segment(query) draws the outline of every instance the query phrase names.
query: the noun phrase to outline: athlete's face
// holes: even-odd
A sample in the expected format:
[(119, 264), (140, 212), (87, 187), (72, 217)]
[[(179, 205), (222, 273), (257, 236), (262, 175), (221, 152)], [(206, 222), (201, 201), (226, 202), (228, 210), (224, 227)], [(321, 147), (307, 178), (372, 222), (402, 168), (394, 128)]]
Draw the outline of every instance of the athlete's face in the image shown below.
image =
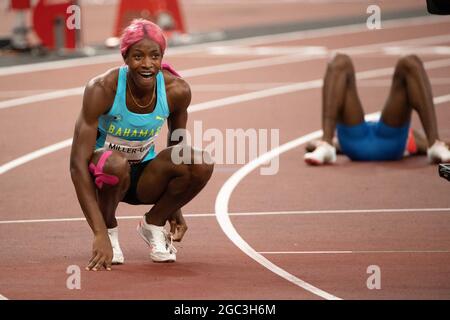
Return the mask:
[(161, 49), (157, 43), (149, 39), (146, 38), (131, 46), (126, 57), (125, 62), (129, 68), (129, 74), (135, 84), (139, 87), (143, 89), (150, 87), (154, 84), (155, 78), (160, 69), (161, 69), (162, 57)]

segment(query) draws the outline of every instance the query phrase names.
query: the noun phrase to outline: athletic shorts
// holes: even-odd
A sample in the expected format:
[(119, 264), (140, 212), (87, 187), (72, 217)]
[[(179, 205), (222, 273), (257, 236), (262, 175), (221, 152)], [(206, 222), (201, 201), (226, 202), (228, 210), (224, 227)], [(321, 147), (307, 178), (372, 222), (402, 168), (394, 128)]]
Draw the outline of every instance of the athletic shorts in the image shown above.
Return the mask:
[(123, 202), (134, 205), (142, 204), (143, 203), (139, 200), (138, 200), (136, 192), (137, 190), (137, 185), (141, 175), (143, 171), (146, 167), (153, 159), (146, 161), (136, 164), (130, 165), (130, 186), (125, 196), (122, 201)]
[(354, 161), (387, 161), (398, 160), (402, 158), (404, 153), (407, 140), (410, 122), (401, 127), (390, 127), (380, 120), (377, 122), (366, 122), (353, 126), (348, 126), (341, 123), (337, 123), (337, 135), (342, 152)]

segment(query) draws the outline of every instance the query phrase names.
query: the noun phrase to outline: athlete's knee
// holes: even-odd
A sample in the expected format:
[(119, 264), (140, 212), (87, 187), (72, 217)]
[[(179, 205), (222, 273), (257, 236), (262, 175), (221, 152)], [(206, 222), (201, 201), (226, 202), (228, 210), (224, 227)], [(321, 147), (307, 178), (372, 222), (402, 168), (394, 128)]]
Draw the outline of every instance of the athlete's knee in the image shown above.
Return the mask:
[(91, 163), (95, 165), (98, 169), (109, 175), (115, 176), (119, 179), (119, 183), (125, 181), (128, 176), (129, 176), (130, 166), (127, 159), (121, 154), (115, 151), (97, 150), (93, 155)]
[(190, 175), (192, 180), (201, 184), (205, 183), (209, 180), (212, 175), (214, 168), (214, 163), (210, 154), (206, 151), (198, 149), (191, 148), (190, 153), (191, 151), (191, 159), (193, 160), (189, 166)]
[(214, 163), (209, 153), (203, 150), (194, 148), (187, 145), (176, 145), (159, 154), (161, 158), (167, 160), (170, 158), (171, 163), (175, 165), (175, 171), (183, 171), (185, 175), (189, 175), (189, 179), (201, 183), (207, 182), (211, 176), (214, 168)]
[(422, 60), (416, 55), (412, 54), (403, 57), (398, 60), (396, 67), (396, 71), (398, 71), (406, 73), (412, 73), (417, 71), (423, 69), (423, 64)]
[(351, 58), (347, 55), (346, 54), (336, 53), (331, 59), (328, 64), (328, 68), (333, 71), (342, 72), (348, 71), (352, 71), (354, 70), (353, 65)]

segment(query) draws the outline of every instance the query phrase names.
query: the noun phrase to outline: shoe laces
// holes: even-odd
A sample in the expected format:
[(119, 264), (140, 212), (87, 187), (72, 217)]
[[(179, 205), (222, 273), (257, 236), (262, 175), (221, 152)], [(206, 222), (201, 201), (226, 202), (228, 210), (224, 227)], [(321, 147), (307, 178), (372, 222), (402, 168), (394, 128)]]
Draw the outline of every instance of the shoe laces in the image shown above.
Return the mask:
[(166, 241), (166, 243), (170, 252), (173, 253), (177, 253), (177, 249), (175, 247), (173, 243), (173, 235), (171, 233), (167, 233), (167, 231), (165, 231)]
[(169, 235), (166, 230), (156, 232), (152, 232), (152, 237), (150, 238), (150, 242), (153, 248), (157, 251), (162, 251), (160, 252), (168, 251), (172, 253), (176, 253), (177, 251), (173, 244), (173, 239), (172, 235)]

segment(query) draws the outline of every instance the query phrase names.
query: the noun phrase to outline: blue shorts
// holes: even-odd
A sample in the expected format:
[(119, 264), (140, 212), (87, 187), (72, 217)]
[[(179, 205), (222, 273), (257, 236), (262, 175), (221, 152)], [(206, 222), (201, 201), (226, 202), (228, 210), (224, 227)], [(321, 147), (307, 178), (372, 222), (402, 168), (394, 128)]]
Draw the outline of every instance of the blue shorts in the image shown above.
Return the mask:
[(410, 122), (401, 127), (390, 127), (380, 120), (377, 122), (366, 122), (353, 126), (349, 126), (339, 123), (337, 125), (337, 135), (342, 152), (352, 160), (357, 161), (383, 161), (400, 160), (403, 156), (408, 136)]

